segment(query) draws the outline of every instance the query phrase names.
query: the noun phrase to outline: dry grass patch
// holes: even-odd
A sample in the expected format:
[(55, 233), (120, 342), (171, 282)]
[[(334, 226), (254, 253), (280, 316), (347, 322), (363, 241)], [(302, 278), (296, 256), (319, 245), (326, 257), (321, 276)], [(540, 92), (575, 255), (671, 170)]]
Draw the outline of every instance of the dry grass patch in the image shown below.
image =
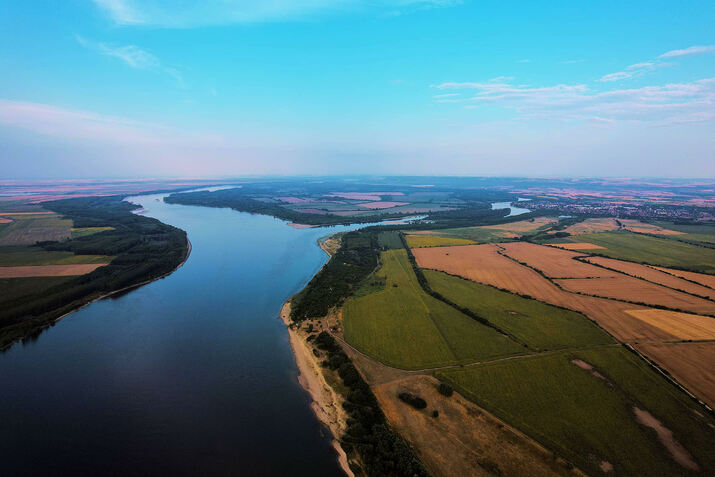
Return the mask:
[(715, 298), (715, 290), (677, 277), (663, 271), (644, 265), (613, 259), (602, 257), (587, 257), (586, 261), (622, 272), (626, 274), (638, 277), (672, 288), (694, 294), (711, 298)]
[(614, 218), (590, 218), (580, 222), (569, 226), (563, 230), (563, 231), (573, 235), (604, 232), (618, 229), (619, 227)]
[(549, 277), (572, 278), (603, 277), (615, 277), (617, 273), (592, 265), (575, 260), (576, 257), (582, 257), (586, 255), (570, 251), (524, 242), (499, 244), (507, 255), (540, 271)]
[(666, 310), (647, 309), (645, 310), (627, 310), (627, 313), (645, 322), (662, 329), (684, 340), (715, 340), (715, 319), (698, 315), (670, 311)]
[(540, 217), (533, 219), (509, 223), (486, 226), (482, 226), (483, 229), (492, 229), (506, 231), (514, 233), (520, 233), (531, 232), (547, 225), (550, 225), (557, 222), (557, 219), (546, 217)]
[(715, 367), (711, 364), (715, 363), (715, 342), (702, 342), (698, 343), (658, 343), (640, 344), (635, 346), (639, 351), (648, 356), (666, 370), (680, 383), (710, 406), (715, 406)]
[[(569, 471), (563, 461), (554, 459), (552, 453), (519, 432), (505, 425), (499, 420), (457, 393), (448, 398), (437, 392), (438, 380), (427, 376), (414, 376), (375, 386), (373, 390), (390, 425), (410, 442), (432, 475), (449, 477), (456, 476), (523, 475), (535, 476), (580, 475), (577, 471)], [(397, 398), (397, 394), (404, 391), (421, 396), (428, 404), (427, 409), (419, 411), (405, 404)], [(431, 416), (432, 409), (440, 413), (437, 418)]]
[(701, 314), (715, 314), (715, 303), (711, 301), (700, 298), (632, 277), (622, 275), (613, 277), (597, 278), (591, 278), (561, 279), (555, 280), (560, 286), (569, 291), (634, 302), (650, 305), (654, 305)]
[(104, 263), (96, 264), (84, 264), (62, 265), (26, 266), (4, 267), (0, 267), (0, 278), (42, 277), (65, 276), (75, 276), (87, 274), (102, 266), (107, 265)]

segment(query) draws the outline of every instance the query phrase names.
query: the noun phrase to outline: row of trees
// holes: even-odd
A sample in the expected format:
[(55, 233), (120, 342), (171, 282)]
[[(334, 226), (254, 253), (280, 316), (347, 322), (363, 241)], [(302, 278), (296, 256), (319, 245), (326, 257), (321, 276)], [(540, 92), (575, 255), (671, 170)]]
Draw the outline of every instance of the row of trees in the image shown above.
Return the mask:
[(342, 237), (342, 243), (340, 248), (330, 260), (299, 294), (292, 299), (291, 306), (291, 317), (293, 321), (300, 321), (307, 318), (325, 316), (332, 307), (341, 305), (344, 300), (351, 295), (359, 284), (376, 268), (378, 263), (379, 249), (376, 232), (362, 230), (345, 233)]
[[(347, 429), (341, 440), (342, 447), (348, 453), (357, 452), (364, 467), (365, 474), (374, 477), (390, 476), (425, 477), (429, 475), (427, 471), (404, 439), (390, 429), (373, 393), (336, 340), (328, 333), (323, 331), (315, 339), (316, 346), (328, 353), (324, 365), (337, 371), (344, 384), (349, 390), (343, 406), (350, 416), (347, 422)], [(360, 475), (359, 469), (354, 469), (355, 473)]]

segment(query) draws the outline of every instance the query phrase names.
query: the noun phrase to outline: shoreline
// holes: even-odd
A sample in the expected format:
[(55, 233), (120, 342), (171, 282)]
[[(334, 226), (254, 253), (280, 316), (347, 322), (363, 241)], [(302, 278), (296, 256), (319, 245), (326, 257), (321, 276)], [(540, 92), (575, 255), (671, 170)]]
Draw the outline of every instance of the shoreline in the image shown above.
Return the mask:
[(339, 437), (346, 429), (347, 414), (342, 407), (342, 398), (327, 382), (323, 374), (319, 360), (313, 353), (313, 348), (305, 341), (305, 337), (293, 327), (290, 318), (290, 299), (282, 306), (279, 317), (285, 325), (288, 332), (290, 345), (299, 371), (298, 382), (309, 395), (311, 399), (311, 408), (322, 425), (328, 429), (332, 436), (332, 446), (337, 454), (338, 464), (347, 476), (355, 477), (349, 466), (347, 456), (339, 441)]
[[(40, 330), (40, 333), (47, 328), (54, 325), (67, 316), (78, 311), (95, 302), (112, 296), (116, 294), (123, 293), (166, 277), (172, 274), (184, 265), (188, 259), (192, 251), (192, 245), (187, 234), (187, 249), (186, 254), (181, 262), (171, 270), (159, 276), (116, 290), (104, 294), (78, 305), (78, 306), (54, 319), (48, 321)], [(8, 343), (4, 346), (0, 347), (0, 353), (7, 351), (13, 346), (27, 337), (30, 333), (26, 333), (25, 336), (19, 337)]]

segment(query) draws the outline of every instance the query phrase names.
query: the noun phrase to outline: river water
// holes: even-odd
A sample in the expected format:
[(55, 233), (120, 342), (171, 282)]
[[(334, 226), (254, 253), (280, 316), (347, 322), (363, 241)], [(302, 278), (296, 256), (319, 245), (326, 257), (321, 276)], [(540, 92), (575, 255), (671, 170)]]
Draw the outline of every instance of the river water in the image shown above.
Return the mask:
[(161, 195), (131, 198), (146, 210), (146, 214), (187, 231), (194, 248), (186, 264), (169, 276), (118, 297), (100, 300), (66, 317), (31, 343), (14, 346), (0, 357), (0, 475), (196, 475), (341, 476), (329, 438), (310, 409), (309, 398), (297, 382), (297, 370), (283, 324), (277, 317), (284, 300), (300, 290), (328, 258), (315, 242), (326, 234), (357, 227), (295, 229), (272, 217), (240, 213), (232, 210), (165, 204)]

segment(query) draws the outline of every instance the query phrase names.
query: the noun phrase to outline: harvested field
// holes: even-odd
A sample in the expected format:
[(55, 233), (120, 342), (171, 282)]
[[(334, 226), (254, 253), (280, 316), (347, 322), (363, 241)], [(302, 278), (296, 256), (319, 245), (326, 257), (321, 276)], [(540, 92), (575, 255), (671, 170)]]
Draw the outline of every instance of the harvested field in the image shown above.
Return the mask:
[(637, 220), (627, 219), (620, 219), (621, 222), (626, 230), (640, 233), (662, 235), (685, 235), (684, 232), (664, 228), (657, 225), (641, 222)]
[[(502, 422), (457, 393), (448, 398), (437, 392), (438, 381), (431, 376), (413, 376), (372, 387), (389, 424), (412, 444), (424, 464), (434, 477), (512, 475), (546, 476), (563, 475), (573, 475), (564, 462), (553, 458), (552, 453), (521, 433), (506, 426)], [(408, 406), (397, 398), (397, 394), (404, 391), (419, 395), (427, 401), (428, 409), (420, 411)], [(439, 411), (439, 418), (432, 417), (430, 413), (434, 409)]]
[(407, 235), (406, 238), (407, 243), (410, 248), (430, 247), (441, 246), (450, 246), (476, 244), (471, 240), (461, 238), (453, 237), (422, 235)]
[(348, 199), (353, 200), (363, 200), (380, 201), (382, 196), (401, 196), (405, 194), (401, 192), (390, 191), (386, 192), (336, 192), (329, 194), (324, 195), (327, 197), (336, 197)]
[(525, 242), (498, 244), (507, 255), (540, 271), (550, 278), (578, 278), (601, 277), (614, 277), (620, 274), (603, 268), (581, 262), (574, 259), (576, 257), (584, 257), (584, 254)]
[(617, 230), (619, 227), (614, 218), (590, 218), (567, 227), (562, 231), (573, 235), (577, 235), (589, 233), (596, 233)]
[(585, 250), (604, 249), (604, 247), (597, 245), (585, 242), (579, 243), (558, 243), (548, 244), (548, 245), (559, 248), (567, 250)]
[(420, 267), (435, 269), (531, 297), (548, 303), (578, 311), (592, 319), (622, 341), (663, 340), (678, 339), (671, 334), (647, 324), (625, 312), (624, 310), (641, 309), (639, 306), (612, 300), (575, 294), (563, 290), (533, 270), (499, 254), (497, 245), (490, 244), (450, 247), (438, 247), (414, 249), (413, 253)]
[(56, 265), (32, 266), (0, 267), (0, 278), (40, 277), (65, 276), (74, 276), (87, 274), (106, 264), (77, 264), (73, 265)]
[(570, 291), (603, 297), (618, 299), (626, 301), (637, 302), (648, 305), (656, 305), (699, 314), (715, 314), (715, 302), (696, 297), (635, 278), (624, 275), (610, 277), (594, 278), (557, 279), (554, 281), (565, 289)]
[(703, 342), (699, 343), (659, 343), (637, 344), (635, 348), (655, 361), (660, 366), (666, 370), (679, 382), (709, 405), (715, 408), (715, 367), (711, 364), (715, 363), (715, 342)]
[(371, 209), (385, 209), (400, 206), (407, 205), (410, 203), (405, 202), (383, 201), (376, 201), (372, 202), (357, 204), (360, 207)]
[(684, 340), (715, 340), (715, 319), (698, 315), (655, 309), (649, 309), (645, 310), (627, 310), (627, 313), (647, 323), (662, 329)]
[(639, 277), (649, 281), (690, 293), (715, 299), (715, 290), (691, 282), (677, 277), (649, 266), (602, 257), (589, 257), (584, 259), (589, 262), (622, 272), (626, 274)]
[(711, 275), (694, 272), (685, 271), (681, 270), (654, 266), (653, 268), (691, 281), (696, 282), (704, 286), (715, 289), (715, 276)]
[(515, 233), (522, 233), (534, 231), (540, 228), (557, 222), (557, 219), (546, 217), (539, 217), (533, 219), (501, 224), (480, 227), (486, 229), (493, 229), (507, 231)]

